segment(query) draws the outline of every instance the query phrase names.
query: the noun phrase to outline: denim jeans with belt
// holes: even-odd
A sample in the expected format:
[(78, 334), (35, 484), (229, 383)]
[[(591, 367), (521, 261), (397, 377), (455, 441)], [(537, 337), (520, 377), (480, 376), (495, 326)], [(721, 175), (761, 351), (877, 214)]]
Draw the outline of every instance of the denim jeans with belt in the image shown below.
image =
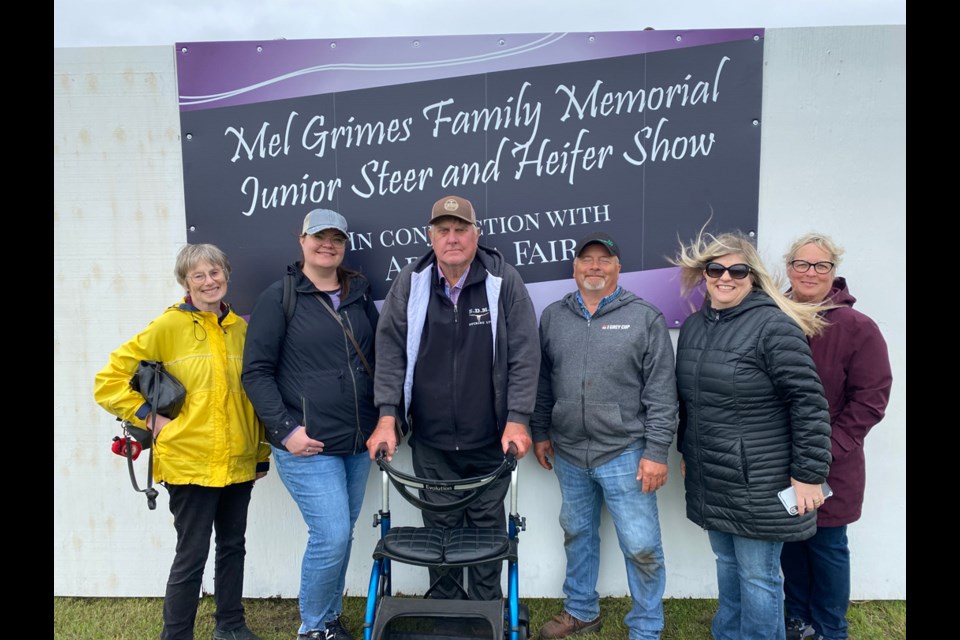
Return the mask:
[(803, 541), (785, 543), (781, 553), (781, 564), (785, 580), (784, 585), (786, 617), (799, 619), (812, 625), (817, 632), (830, 640), (846, 640), (848, 636), (848, 625), (846, 617), (850, 593), (850, 554), (847, 536), (847, 526), (819, 527), (813, 537)]
[(301, 621), (300, 634), (325, 629), (325, 623), (334, 620), (342, 613), (342, 600), (355, 523), (361, 511), (370, 464), (367, 451), (349, 456), (321, 455), (306, 457), (295, 456), (284, 449), (272, 447), (275, 464), (281, 479), (300, 510), (308, 529), (308, 542), (302, 560), (299, 599)]
[(780, 554), (783, 542), (752, 539), (728, 533), (708, 531), (709, 539), (716, 558), (719, 599), (719, 606), (711, 627), (714, 640), (785, 640), (785, 629), (783, 613), (782, 580), (780, 572)]
[(655, 492), (643, 493), (636, 478), (643, 449), (626, 450), (611, 461), (592, 469), (585, 469), (567, 462), (559, 455), (554, 458), (554, 467), (563, 497), (559, 520), (565, 536), (566, 576), (563, 587), (566, 597), (564, 609), (574, 617), (583, 621), (591, 621), (600, 614), (599, 595), (596, 590), (600, 563), (600, 529), (601, 507), (605, 502), (611, 515), (625, 560), (628, 585), (633, 603), (624, 620), (631, 640), (657, 640), (664, 625), (662, 597), (665, 589), (666, 577), (656, 496)]

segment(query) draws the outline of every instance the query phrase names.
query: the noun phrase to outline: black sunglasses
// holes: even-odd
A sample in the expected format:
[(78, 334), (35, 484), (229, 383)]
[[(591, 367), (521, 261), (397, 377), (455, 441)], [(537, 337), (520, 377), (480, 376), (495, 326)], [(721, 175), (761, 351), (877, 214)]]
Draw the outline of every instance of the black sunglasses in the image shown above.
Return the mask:
[(729, 272), (730, 277), (737, 280), (745, 279), (750, 274), (752, 270), (749, 265), (742, 263), (735, 264), (728, 267), (715, 262), (710, 262), (705, 265), (704, 270), (707, 276), (711, 278), (719, 278), (723, 276), (724, 272)]

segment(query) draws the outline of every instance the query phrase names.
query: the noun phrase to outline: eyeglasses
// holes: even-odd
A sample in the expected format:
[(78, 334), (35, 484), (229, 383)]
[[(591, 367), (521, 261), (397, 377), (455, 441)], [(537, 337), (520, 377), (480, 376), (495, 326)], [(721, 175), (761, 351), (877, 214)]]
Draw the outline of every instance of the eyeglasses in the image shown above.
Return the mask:
[(208, 277), (214, 280), (220, 278), (223, 272), (221, 269), (213, 269), (208, 272), (197, 272), (188, 275), (189, 280), (196, 284), (203, 284)]
[(806, 273), (812, 266), (818, 274), (827, 274), (835, 267), (835, 263), (827, 261), (822, 261), (813, 263), (802, 260), (793, 260), (789, 262), (789, 264), (793, 270), (799, 273)]
[(320, 242), (329, 242), (334, 245), (340, 247), (344, 246), (347, 242), (347, 238), (339, 234), (333, 235), (326, 235), (323, 231), (316, 234), (312, 234), (313, 238)]
[(728, 272), (731, 278), (738, 280), (744, 279), (753, 271), (749, 265), (742, 263), (735, 264), (728, 267), (715, 262), (709, 262), (704, 267), (704, 271), (709, 278), (721, 278), (725, 272)]
[[(612, 256), (603, 256), (596, 258), (596, 262), (603, 266), (610, 266), (615, 264), (616, 259)], [(595, 260), (593, 256), (576, 257), (576, 259), (581, 263), (588, 266), (593, 264)]]

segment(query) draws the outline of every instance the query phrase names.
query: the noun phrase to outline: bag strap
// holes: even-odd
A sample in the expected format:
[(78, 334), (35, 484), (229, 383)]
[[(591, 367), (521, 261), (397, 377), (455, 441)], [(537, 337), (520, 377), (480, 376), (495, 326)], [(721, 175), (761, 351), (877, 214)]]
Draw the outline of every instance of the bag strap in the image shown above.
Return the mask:
[(284, 277), (283, 283), (282, 306), (286, 323), (288, 325), (293, 317), (297, 300), (297, 292), (295, 286), (295, 276), (288, 272)]
[[(336, 321), (340, 325), (346, 336), (350, 341), (371, 379), (375, 376), (373, 369), (367, 360), (352, 332), (343, 322), (342, 319), (318, 292), (313, 295)], [(402, 440), (404, 433), (398, 418), (395, 423), (396, 436), (398, 445)]]
[[(131, 433), (130, 429), (135, 427), (128, 420), (123, 420), (121, 423), (125, 438), (124, 453), (127, 460), (128, 471), (134, 490), (145, 494), (147, 499), (148, 509), (152, 510), (156, 510), (156, 500), (159, 494), (157, 490), (153, 488), (153, 452), (154, 448), (153, 444), (149, 447), (150, 451), (148, 465), (147, 488), (141, 489), (135, 475), (133, 464), (133, 454), (132, 439), (137, 439)], [(147, 424), (152, 443), (155, 443), (155, 438), (149, 422)], [(151, 411), (148, 417), (156, 415), (155, 411)]]
[(151, 411), (147, 418), (152, 418), (148, 424), (149, 430), (151, 434), (151, 444), (149, 457), (148, 468), (147, 488), (143, 491), (146, 495), (149, 510), (155, 510), (158, 493), (153, 487), (154, 467), (154, 454), (156, 438), (156, 432), (155, 425), (159, 400), (161, 371), (163, 366), (161, 362), (157, 361), (154, 371), (154, 396), (151, 400)]
[(369, 376), (373, 379), (374, 375), (373, 369), (368, 362), (352, 332), (343, 322), (339, 315), (326, 301), (319, 293), (315, 293), (314, 296), (319, 300), (322, 305), (337, 322), (340, 325), (346, 336), (350, 341), (364, 366)]
[(124, 453), (127, 460), (128, 470), (131, 482), (136, 492), (146, 492), (140, 489), (139, 485), (135, 476), (133, 465), (133, 443), (135, 439), (132, 435), (130, 429), (135, 427), (128, 420), (122, 420), (121, 425), (124, 435)]

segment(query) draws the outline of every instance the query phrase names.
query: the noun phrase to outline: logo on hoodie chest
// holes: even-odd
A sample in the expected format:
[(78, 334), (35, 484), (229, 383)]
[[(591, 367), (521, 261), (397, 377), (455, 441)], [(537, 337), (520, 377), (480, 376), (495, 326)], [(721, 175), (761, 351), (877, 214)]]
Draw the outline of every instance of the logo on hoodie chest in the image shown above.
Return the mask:
[(630, 329), (631, 325), (629, 324), (604, 324), (600, 326), (600, 330), (626, 330)]
[(467, 314), (470, 320), (467, 326), (490, 325), (490, 315), (488, 307), (483, 307), (481, 308), (469, 308)]

